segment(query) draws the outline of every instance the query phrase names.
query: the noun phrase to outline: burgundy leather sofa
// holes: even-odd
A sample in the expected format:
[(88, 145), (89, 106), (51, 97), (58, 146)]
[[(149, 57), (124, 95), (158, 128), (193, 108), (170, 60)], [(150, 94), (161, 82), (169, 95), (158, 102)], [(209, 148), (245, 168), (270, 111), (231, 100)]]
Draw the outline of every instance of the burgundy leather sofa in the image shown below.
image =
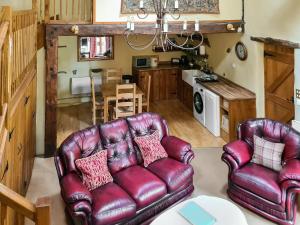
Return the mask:
[[(166, 121), (162, 119), (159, 115), (151, 113), (143, 113), (135, 116), (117, 120), (101, 125), (91, 127), (73, 134), (64, 141), (56, 153), (55, 162), (60, 183), (62, 197), (66, 205), (66, 212), (74, 224), (91, 225), (130, 224), (141, 224), (149, 222), (158, 214), (175, 203), (188, 197), (194, 191), (193, 180), (193, 168), (189, 163), (193, 159), (194, 155), (191, 149), (191, 145), (175, 137), (168, 135), (168, 129)], [(82, 184), (79, 171), (75, 167), (74, 161), (79, 158), (86, 157), (96, 152), (104, 149), (108, 149), (108, 167), (114, 179), (114, 181), (89, 192), (86, 187)], [(133, 140), (134, 137), (148, 134), (153, 132), (158, 129), (161, 139), (161, 143), (168, 154), (168, 158), (161, 159), (152, 163), (146, 168), (144, 168), (140, 152)]]
[[(229, 175), (228, 194), (232, 200), (249, 209), (277, 223), (286, 225), (295, 223), (297, 198), (297, 193), (300, 192), (300, 134), (288, 125), (284, 125), (278, 122), (266, 119), (257, 119), (247, 121), (239, 125), (238, 130), (238, 140), (230, 143), (224, 146), (224, 152), (221, 159), (229, 165)], [(254, 134), (273, 142), (284, 143), (285, 147), (282, 159), (283, 168), (279, 173), (272, 170), (250, 162), (253, 152), (253, 138)]]

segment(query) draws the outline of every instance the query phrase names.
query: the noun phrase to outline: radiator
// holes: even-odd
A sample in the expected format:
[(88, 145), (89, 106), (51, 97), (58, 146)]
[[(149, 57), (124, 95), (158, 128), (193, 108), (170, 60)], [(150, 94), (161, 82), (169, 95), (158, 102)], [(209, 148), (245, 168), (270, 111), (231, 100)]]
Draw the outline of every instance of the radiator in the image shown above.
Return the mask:
[[(73, 95), (90, 94), (91, 94), (91, 84), (90, 77), (78, 77), (74, 78), (71, 78), (71, 94)], [(102, 84), (102, 80), (101, 77), (94, 77), (95, 83), (95, 90), (96, 92), (100, 92), (100, 85)]]
[(295, 120), (293, 120), (292, 123), (292, 127), (298, 131), (300, 132), (300, 122)]

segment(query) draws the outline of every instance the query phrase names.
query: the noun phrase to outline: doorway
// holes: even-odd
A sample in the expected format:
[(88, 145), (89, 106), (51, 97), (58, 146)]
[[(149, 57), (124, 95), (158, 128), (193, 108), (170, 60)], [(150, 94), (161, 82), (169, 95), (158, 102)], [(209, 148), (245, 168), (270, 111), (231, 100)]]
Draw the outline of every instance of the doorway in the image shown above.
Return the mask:
[(294, 73), (294, 49), (289, 47), (271, 44), (265, 44), (264, 51), (265, 83), (265, 107), (266, 117), (284, 123), (290, 124), (294, 118), (295, 114), (294, 101), (294, 82), (295, 78)]

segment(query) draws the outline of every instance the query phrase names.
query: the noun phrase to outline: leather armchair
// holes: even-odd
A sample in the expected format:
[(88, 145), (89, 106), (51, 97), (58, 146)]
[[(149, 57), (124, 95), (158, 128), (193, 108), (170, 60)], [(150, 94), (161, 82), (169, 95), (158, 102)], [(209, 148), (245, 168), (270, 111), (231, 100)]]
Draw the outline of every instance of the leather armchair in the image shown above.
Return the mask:
[[(300, 191), (300, 134), (291, 127), (272, 120), (264, 119), (256, 119), (241, 123), (238, 127), (238, 140), (231, 142), (223, 147), (224, 152), (221, 159), (229, 166), (228, 185), (228, 195), (232, 200), (249, 209), (277, 223), (286, 225), (295, 223), (297, 198), (297, 195)], [(254, 135), (262, 137), (270, 141), (285, 144), (282, 160), (283, 169), (279, 172), (277, 172), (251, 162), (254, 147), (253, 140)]]
[[(159, 115), (151, 113), (144, 113), (135, 116), (88, 128), (70, 135), (62, 144), (56, 153), (54, 158), (57, 171), (60, 182), (62, 197), (66, 205), (66, 212), (68, 216), (74, 224), (89, 225), (132, 224), (139, 224), (148, 223), (157, 215), (162, 211), (179, 201), (189, 196), (194, 190), (193, 181), (193, 168), (189, 163), (193, 159), (194, 155), (190, 144), (175, 137), (169, 136), (167, 123)], [(104, 185), (92, 191), (88, 191), (81, 181), (80, 174), (75, 165), (75, 160), (95, 153), (102, 150), (107, 150), (108, 154), (107, 164), (114, 181)], [(158, 129), (162, 144), (165, 148), (169, 157), (155, 161), (146, 168), (144, 168), (142, 159), (140, 156), (140, 151), (133, 141), (133, 137), (149, 134)]]

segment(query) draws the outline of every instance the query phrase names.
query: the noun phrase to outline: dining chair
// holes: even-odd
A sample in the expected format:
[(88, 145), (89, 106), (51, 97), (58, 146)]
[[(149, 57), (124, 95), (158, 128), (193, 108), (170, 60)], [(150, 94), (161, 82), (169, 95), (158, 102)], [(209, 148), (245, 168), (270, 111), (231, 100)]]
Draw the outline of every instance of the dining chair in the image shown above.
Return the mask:
[(136, 114), (136, 84), (121, 84), (116, 86), (116, 100), (113, 115), (113, 119), (116, 119), (131, 116)]
[(140, 81), (138, 84), (140, 89), (143, 91), (144, 95), (143, 94), (142, 105), (143, 109), (145, 109), (147, 113), (148, 111), (149, 113), (150, 100), (151, 82), (151, 75), (147, 73), (139, 77)]
[[(91, 82), (91, 86), (92, 104), (92, 115), (93, 125), (96, 125), (97, 119), (103, 120), (104, 118), (104, 104), (103, 100), (101, 96), (97, 96), (96, 94), (95, 87), (95, 80), (93, 76), (90, 76)], [(99, 112), (99, 114), (96, 113)], [(96, 116), (99, 115), (101, 116)]]
[(122, 80), (122, 69), (116, 69), (110, 68), (105, 70), (105, 77), (107, 82), (115, 82), (120, 83)]

